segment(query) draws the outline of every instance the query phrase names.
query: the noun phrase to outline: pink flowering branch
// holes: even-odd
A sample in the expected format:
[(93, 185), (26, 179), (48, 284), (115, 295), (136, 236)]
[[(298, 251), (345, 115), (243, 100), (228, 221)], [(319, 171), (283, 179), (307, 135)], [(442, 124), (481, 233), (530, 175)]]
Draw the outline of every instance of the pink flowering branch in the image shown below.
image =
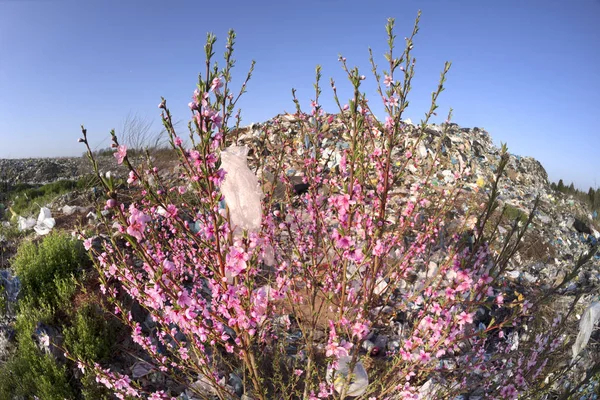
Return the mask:
[[(315, 94), (306, 113), (292, 91), (297, 113), (276, 118), (264, 129), (266, 148), (252, 166), (262, 182), (261, 221), (254, 229), (242, 229), (233, 217), (232, 203), (224, 193), (228, 175), (223, 167), (224, 149), (242, 139), (238, 113), (233, 131), (227, 124), (252, 72), (253, 66), (236, 97), (230, 91), (234, 33), (228, 33), (224, 68), (219, 70), (211, 63), (216, 38), (209, 34), (206, 46), (207, 66), (189, 105), (192, 116), (189, 144), (177, 133), (165, 99), (158, 105), (171, 145), (178, 155), (177, 176), (169, 179), (151, 165), (135, 168), (113, 132), (116, 161), (129, 167), (128, 185), (135, 195), (130, 199), (111, 180), (101, 179), (108, 198), (106, 225), (114, 227), (111, 237), (84, 241), (96, 261), (102, 290), (130, 331), (139, 351), (159, 370), (198, 393), (197, 382), (205, 382), (219, 399), (241, 395), (224, 380), (231, 375), (241, 375), (244, 394), (261, 399), (280, 397), (341, 398), (355, 393), (352, 374), (344, 374), (340, 367), (343, 359), (350, 372), (371, 360), (385, 360), (385, 366), (369, 369), (369, 383), (356, 398), (388, 398), (396, 391), (406, 398), (420, 398), (427, 382), (440, 385), (431, 396), (453, 397), (473, 387), (484, 388), (490, 397), (510, 398), (535, 391), (535, 382), (548, 375), (552, 366), (541, 354), (559, 359), (566, 323), (553, 326), (551, 335), (531, 337), (516, 348), (513, 337), (522, 325), (537, 322), (535, 313), (543, 304), (512, 293), (502, 275), (533, 217), (521, 228), (516, 227), (498, 248), (494, 238), (498, 224), (488, 233), (497, 206), (498, 186), (509, 157), (504, 147), (487, 203), (480, 207), (476, 196), (470, 201), (464, 189), (470, 173), (461, 167), (453, 172), (454, 182), (440, 189), (433, 184), (434, 174), (444, 159), (439, 148), (432, 154), (419, 152), (429, 121), (435, 114), (450, 64), (446, 63), (424, 119), (416, 130), (402, 121), (414, 73), (413, 40), (418, 31), (419, 17), (399, 59), (394, 54), (393, 19), (387, 23), (389, 71), (379, 72), (371, 54), (373, 74), (387, 114), (382, 122), (374, 115), (361, 89), (367, 78), (340, 60), (354, 91), (346, 106), (338, 98), (335, 82), (330, 82), (339, 115), (326, 114), (321, 105), (321, 67), (316, 68)], [(130, 379), (100, 366), (83, 366), (94, 370), (99, 380), (120, 396), (138, 396), (146, 390)], [(125, 299), (142, 307), (153, 328), (147, 328), (127, 310)], [(396, 329), (397, 346), (375, 345), (369, 338)], [(470, 202), (475, 205), (458, 221), (448, 221), (458, 204)], [(335, 157), (324, 145), (336, 135), (347, 142)], [(289, 169), (299, 169), (305, 191), (296, 190)], [(448, 134), (450, 114), (441, 134), (442, 140)], [(169, 396), (167, 388), (151, 396)], [(91, 160), (100, 178), (95, 161), (88, 146)], [(297, 353), (290, 355), (288, 349), (294, 345)], [(87, 145), (85, 128), (82, 140)]]

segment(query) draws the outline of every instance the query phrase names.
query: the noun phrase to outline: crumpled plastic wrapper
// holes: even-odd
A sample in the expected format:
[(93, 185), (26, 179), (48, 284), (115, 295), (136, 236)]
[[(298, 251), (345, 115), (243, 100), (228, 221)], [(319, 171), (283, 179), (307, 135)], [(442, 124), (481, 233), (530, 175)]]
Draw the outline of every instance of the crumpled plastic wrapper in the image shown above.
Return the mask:
[(586, 346), (591, 336), (593, 329), (600, 319), (600, 301), (591, 304), (584, 312), (581, 318), (579, 332), (575, 343), (572, 348), (573, 354), (573, 361), (577, 356)]
[(261, 201), (263, 194), (257, 177), (249, 168), (247, 162), (247, 155), (249, 150), (247, 146), (231, 146), (221, 152), (221, 168), (227, 173), (221, 186), (221, 191), (224, 196), (230, 215), (230, 220), (235, 231), (239, 229), (251, 231), (257, 231), (260, 227), (262, 214)]
[[(367, 373), (362, 363), (358, 361), (351, 373), (349, 370), (349, 365), (352, 358), (348, 356), (341, 356), (338, 361), (338, 368), (335, 372), (335, 379), (334, 376), (334, 370), (330, 366), (327, 370), (326, 379), (329, 384), (333, 383), (335, 389), (339, 394), (343, 387), (344, 381), (349, 374), (350, 376), (350, 380), (346, 394), (348, 396), (359, 396), (365, 393), (369, 384), (369, 381)], [(334, 378), (332, 383), (332, 378)]]

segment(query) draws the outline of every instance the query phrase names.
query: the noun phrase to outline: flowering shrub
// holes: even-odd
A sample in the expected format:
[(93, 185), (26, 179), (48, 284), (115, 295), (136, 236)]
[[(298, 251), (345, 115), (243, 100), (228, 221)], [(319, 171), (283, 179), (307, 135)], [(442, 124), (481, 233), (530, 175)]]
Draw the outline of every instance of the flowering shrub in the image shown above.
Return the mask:
[[(339, 58), (354, 91), (347, 105), (338, 99), (335, 81), (330, 83), (339, 112), (330, 115), (321, 108), (320, 66), (316, 71), (315, 95), (309, 112), (303, 112), (295, 95), (296, 114), (279, 116), (262, 134), (274, 140), (268, 149), (255, 149), (250, 178), (244, 166), (247, 149), (236, 146), (242, 139), (238, 112), (232, 129), (236, 103), (245, 90), (252, 68), (237, 95), (230, 90), (234, 33), (229, 32), (223, 69), (212, 63), (215, 36), (209, 35), (206, 46), (207, 66), (189, 105), (193, 116), (187, 140), (175, 131), (165, 99), (159, 105), (170, 142), (180, 157), (175, 179), (147, 163), (136, 168), (127, 157), (127, 148), (112, 134), (116, 161), (130, 168), (127, 191), (99, 173), (91, 149), (88, 153), (106, 190), (107, 225), (114, 228), (111, 236), (87, 237), (83, 245), (94, 254), (104, 293), (131, 332), (142, 357), (171, 380), (159, 389), (123, 374), (79, 359), (79, 368), (96, 373), (97, 379), (120, 397), (170, 398), (181, 394), (173, 388), (182, 386), (189, 398), (339, 398), (386, 399), (449, 398), (468, 393), (494, 398), (542, 395), (553, 383), (539, 383), (558, 367), (564, 353), (566, 317), (556, 318), (545, 334), (523, 334), (520, 344), (515, 341), (523, 329), (533, 329), (552, 293), (540, 296), (535, 304), (512, 288), (501, 278), (534, 214), (523, 224), (516, 223), (504, 242), (497, 243), (494, 227), (498, 184), (509, 156), (504, 146), (488, 200), (479, 206), (480, 193), (469, 197), (462, 188), (470, 172), (462, 166), (454, 172), (454, 183), (441, 188), (433, 184), (432, 175), (444, 155), (418, 151), (451, 64), (446, 63), (429, 109), (416, 134), (402, 119), (414, 75), (413, 40), (418, 30), (418, 20), (402, 54), (394, 54), (393, 19), (386, 26), (390, 51), (385, 55), (389, 69), (380, 73), (372, 56), (373, 78), (387, 114), (383, 122), (375, 117), (361, 88), (368, 79)], [(125, 304), (138, 303), (147, 313), (135, 316)], [(225, 166), (225, 155), (243, 160), (233, 169)], [(469, 210), (461, 220), (451, 219), (465, 203)], [(301, 183), (293, 179), (293, 170), (301, 170)], [(552, 375), (557, 381), (567, 370)], [(336, 155), (327, 146), (338, 145)], [(87, 131), (80, 140), (87, 146)]]

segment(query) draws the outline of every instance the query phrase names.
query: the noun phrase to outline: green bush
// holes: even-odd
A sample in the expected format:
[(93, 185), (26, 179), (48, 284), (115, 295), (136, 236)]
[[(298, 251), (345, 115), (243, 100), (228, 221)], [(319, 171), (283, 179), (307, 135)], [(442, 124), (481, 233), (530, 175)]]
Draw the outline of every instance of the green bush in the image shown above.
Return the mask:
[(107, 322), (103, 317), (103, 313), (95, 304), (85, 304), (81, 309), (77, 311), (71, 326), (65, 330), (65, 347), (75, 358), (88, 361), (103, 361), (110, 355), (111, 345), (113, 342), (113, 338)]
[(97, 383), (95, 375), (90, 373), (86, 373), (81, 379), (82, 386), (81, 391), (81, 397), (86, 400), (113, 400), (114, 396), (104, 385)]
[(36, 188), (22, 188), (22, 190), (14, 190), (12, 197), (12, 210), (18, 214), (27, 214), (32, 212), (40, 206), (43, 206), (54, 199), (55, 197), (73, 190), (77, 188), (77, 181), (61, 180)]
[[(78, 310), (72, 321), (72, 325), (64, 330), (65, 341), (64, 342), (65, 347), (74, 358), (91, 362), (100, 362), (105, 361), (110, 357), (112, 346), (115, 341), (114, 329), (111, 328), (105, 318), (101, 309), (95, 304), (88, 303)], [(113, 398), (107, 388), (97, 383), (93, 374), (87, 373), (80, 379), (81, 385), (81, 396), (85, 399), (94, 400), (109, 399)]]
[(22, 237), (23, 236), (23, 232), (19, 231), (18, 227), (14, 224), (11, 224), (7, 226), (0, 224), (0, 238), (4, 238), (4, 241), (9, 241), (16, 240)]
[[(72, 325), (64, 330), (64, 343), (65, 347), (74, 358), (91, 362), (99, 362), (106, 361), (111, 355), (112, 346), (115, 341), (115, 329), (111, 329), (110, 325), (104, 317), (102, 309), (96, 305), (91, 303), (86, 303), (76, 313), (71, 321)], [(111, 399), (113, 398), (107, 388), (97, 383), (93, 374), (87, 373), (80, 379), (81, 386), (80, 388), (82, 398), (92, 400)]]
[(56, 362), (52, 356), (41, 352), (34, 341), (33, 336), (38, 322), (44, 322), (52, 320), (53, 309), (44, 303), (39, 308), (27, 308), (22, 310), (18, 317), (15, 325), (17, 345), (16, 351), (6, 364), (0, 368), (0, 400), (19, 398), (33, 399), (35, 395), (40, 399), (48, 400), (61, 399), (74, 399), (74, 392), (69, 383), (66, 366)]
[(90, 264), (90, 260), (81, 242), (72, 238), (65, 233), (53, 233), (47, 236), (38, 244), (31, 242), (25, 242), (18, 249), (13, 262), (13, 267), (22, 284), (22, 293), (27, 302), (31, 302), (32, 307), (44, 303), (54, 306), (62, 304), (68, 304), (69, 297), (74, 294), (76, 287), (75, 277), (79, 275), (82, 267)]
[(19, 301), (19, 311), (15, 325), (17, 346), (9, 361), (0, 367), (0, 400), (17, 398), (50, 400), (82, 398), (92, 400), (110, 399), (109, 391), (95, 383), (95, 377), (89, 374), (79, 378), (73, 375), (75, 368), (70, 361), (66, 364), (41, 351), (34, 339), (36, 329), (39, 323), (50, 325), (63, 334), (64, 340), (60, 345), (77, 358), (93, 362), (105, 361), (110, 355), (114, 337), (101, 309), (90, 302), (84, 303), (80, 309), (74, 309), (72, 300), (79, 287), (76, 277), (81, 277), (80, 272), (90, 261), (80, 241), (74, 240), (67, 234), (53, 232), (38, 243), (26, 242), (20, 246), (13, 261), (13, 266), (22, 283), (22, 296)]
[(37, 348), (32, 348), (24, 349), (25, 346), (20, 345), (18, 350), (14, 357), (9, 360), (0, 370), (0, 400), (12, 400), (16, 398), (21, 398), (32, 399), (36, 396), (40, 399), (49, 400), (54, 399), (61, 400), (74, 398), (74, 394), (72, 389), (69, 384), (66, 372), (66, 367), (57, 363), (49, 355), (41, 354)]

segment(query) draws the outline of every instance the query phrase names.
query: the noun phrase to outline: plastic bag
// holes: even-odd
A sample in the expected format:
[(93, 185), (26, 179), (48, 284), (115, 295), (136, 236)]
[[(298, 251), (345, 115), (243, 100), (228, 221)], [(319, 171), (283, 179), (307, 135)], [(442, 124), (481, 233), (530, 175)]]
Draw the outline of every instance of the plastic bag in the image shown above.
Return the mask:
[(51, 211), (46, 207), (41, 207), (40, 212), (36, 225), (35, 224), (34, 229), (38, 235), (44, 235), (48, 234), (55, 225), (55, 219), (51, 215)]
[(221, 152), (221, 166), (226, 173), (224, 180), (221, 186), (221, 191), (224, 196), (230, 215), (231, 222), (235, 230), (244, 229), (251, 231), (260, 229), (262, 212), (261, 205), (261, 201), (263, 194), (256, 176), (248, 167), (247, 162), (248, 146), (231, 146)]
[[(356, 363), (352, 372), (349, 372), (349, 365), (352, 359), (350, 356), (341, 356), (338, 361), (338, 368), (335, 372), (335, 378), (333, 382), (334, 387), (337, 392), (340, 393), (343, 387), (344, 382), (349, 374), (351, 374), (347, 390), (346, 395), (355, 397), (363, 394), (366, 392), (369, 382), (367, 373), (364, 367), (360, 361)], [(331, 384), (331, 380), (333, 376), (333, 368), (329, 367), (327, 370), (326, 377), (327, 382)]]
[(36, 221), (35, 219), (30, 217), (26, 218), (19, 216), (18, 219), (18, 223), (17, 221), (19, 231), (23, 231), (28, 230), (32, 228), (36, 225)]
[(572, 348), (573, 354), (573, 361), (577, 356), (586, 346), (591, 336), (593, 329), (600, 319), (600, 301), (591, 304), (584, 312), (580, 320), (579, 328), (579, 332), (577, 337), (575, 343)]

